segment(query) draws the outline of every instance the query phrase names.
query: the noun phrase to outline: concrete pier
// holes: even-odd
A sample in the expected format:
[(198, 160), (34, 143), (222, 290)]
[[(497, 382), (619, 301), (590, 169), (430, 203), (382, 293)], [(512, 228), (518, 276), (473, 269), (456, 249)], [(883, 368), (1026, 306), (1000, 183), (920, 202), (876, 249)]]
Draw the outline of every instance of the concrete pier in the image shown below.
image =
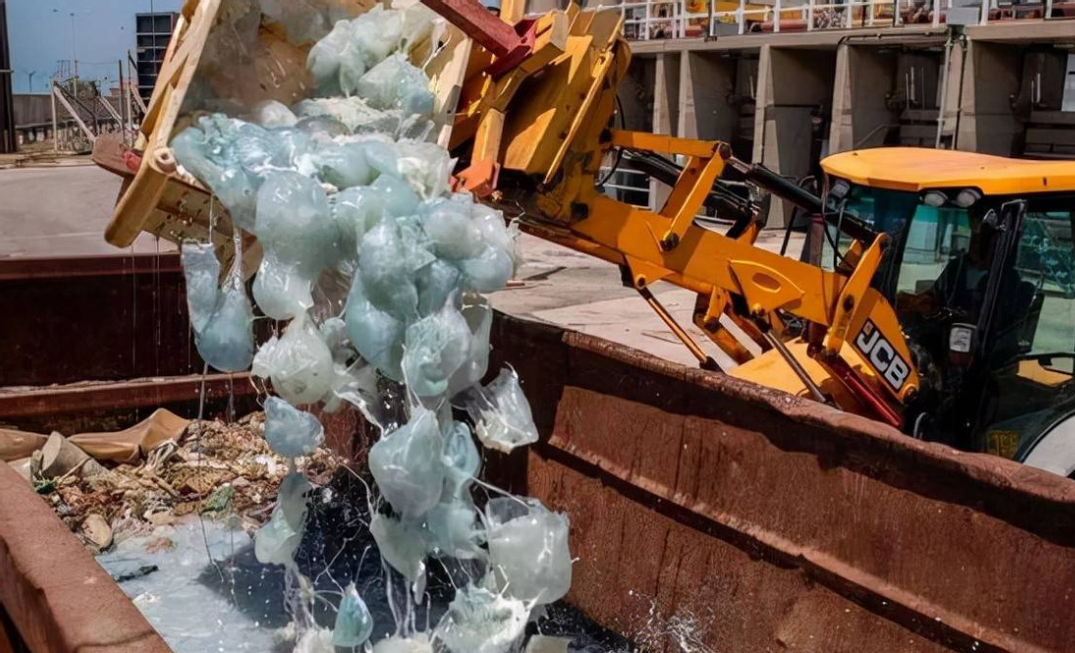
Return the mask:
[[(1075, 20), (1049, 19), (994, 20), (997, 10), (992, 10), (988, 24), (979, 24), (977, 8), (963, 7), (962, 19), (973, 18), (972, 24), (948, 29), (943, 22), (957, 9), (949, 9), (939, 22), (893, 26), (891, 17), (874, 28), (804, 30), (771, 32), (772, 24), (751, 23), (740, 34), (735, 25), (721, 22), (714, 38), (653, 38), (653, 34), (690, 34), (684, 26), (670, 28), (670, 3), (655, 3), (646, 11), (651, 28), (638, 23), (639, 3), (606, 6), (634, 21), (630, 34), (651, 36), (630, 41), (634, 59), (620, 93), (625, 127), (690, 138), (728, 141), (738, 158), (762, 164), (797, 181), (819, 172), (818, 160), (835, 152), (888, 145), (950, 148), (1009, 156), (1041, 158), (1075, 158), (1075, 82), (1065, 98), (1065, 80), (1075, 79), (1075, 63), (1069, 64), (1069, 54), (1075, 54)], [(768, 226), (781, 227), (790, 215), (790, 208), (777, 202), (770, 207)], [(648, 197), (650, 208), (660, 208), (668, 189), (653, 184)], [(784, 29), (792, 24), (785, 6)]]

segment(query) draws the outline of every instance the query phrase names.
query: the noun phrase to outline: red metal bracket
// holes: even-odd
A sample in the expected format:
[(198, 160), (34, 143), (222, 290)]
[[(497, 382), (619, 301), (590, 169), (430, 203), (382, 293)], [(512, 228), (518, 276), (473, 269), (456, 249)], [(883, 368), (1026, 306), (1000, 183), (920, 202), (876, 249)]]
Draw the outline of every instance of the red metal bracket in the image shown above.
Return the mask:
[(496, 59), (486, 72), (495, 77), (503, 74), (512, 69), (532, 53), (536, 37), (535, 20), (523, 20), (513, 27), (489, 11), (476, 0), (421, 0), (425, 5), (446, 19), (494, 55)]

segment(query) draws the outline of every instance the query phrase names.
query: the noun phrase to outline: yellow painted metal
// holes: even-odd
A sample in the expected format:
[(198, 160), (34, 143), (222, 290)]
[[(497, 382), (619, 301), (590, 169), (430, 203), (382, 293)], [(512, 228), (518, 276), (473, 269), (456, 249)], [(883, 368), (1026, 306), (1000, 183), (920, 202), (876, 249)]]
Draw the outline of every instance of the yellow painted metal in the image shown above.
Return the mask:
[(843, 346), (853, 319), (860, 306), (860, 301), (868, 288), (879, 266), (887, 239), (886, 234), (880, 234), (861, 257), (836, 301), (832, 323), (824, 341), (824, 351), (826, 355), (837, 355)]
[(917, 192), (933, 188), (977, 188), (985, 195), (1018, 195), (1075, 190), (1075, 161), (1042, 161), (1022, 160), (961, 151), (897, 147), (868, 149), (841, 153), (828, 157), (821, 162), (826, 173), (859, 184), (889, 189)]

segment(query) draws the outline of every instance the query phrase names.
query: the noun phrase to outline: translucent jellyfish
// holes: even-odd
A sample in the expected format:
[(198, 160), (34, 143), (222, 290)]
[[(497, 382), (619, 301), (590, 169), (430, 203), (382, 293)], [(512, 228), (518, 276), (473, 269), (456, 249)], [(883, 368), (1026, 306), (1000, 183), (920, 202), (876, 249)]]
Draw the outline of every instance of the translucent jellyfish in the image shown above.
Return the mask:
[(364, 145), (360, 143), (347, 143), (340, 145), (323, 147), (315, 156), (316, 166), (322, 179), (342, 190), (347, 188), (369, 184), (372, 180), (373, 174), (367, 162)]
[(301, 473), (291, 472), (281, 483), (276, 504), (269, 522), (260, 528), (255, 537), (255, 556), (262, 564), (275, 564), (290, 566), (294, 564), (294, 556), (301, 542), (307, 510), (306, 495), (309, 489), (309, 483)]
[(563, 597), (570, 588), (572, 572), (568, 541), (569, 523), (566, 515), (550, 512), (536, 500), (522, 501), (513, 497), (492, 499), (486, 507), (487, 538), (489, 549), (489, 564), (499, 590), (516, 599), (541, 605), (551, 603)]
[(460, 295), (461, 272), (450, 263), (438, 258), (419, 270), (415, 277), (415, 284), (417, 292), (417, 311), (420, 316), (428, 316), (439, 310), (451, 300), (456, 303), (455, 299)]
[(570, 638), (553, 637), (540, 635), (534, 635), (529, 640), (525, 649), (525, 653), (569, 653), (569, 648), (572, 641)]
[(195, 340), (198, 351), (203, 360), (216, 370), (224, 372), (236, 372), (248, 369), (252, 362), (254, 345), (252, 329), (253, 315), (251, 305), (244, 288), (233, 283), (229, 284), (222, 292), (215, 310)]
[(380, 191), (369, 187), (351, 187), (329, 197), (333, 217), (339, 231), (340, 252), (347, 257), (356, 257), (358, 253), (358, 245), (367, 232), (375, 226), (385, 217), (384, 196)]
[(469, 586), (459, 590), (436, 629), (435, 637), (444, 643), (451, 653), (507, 653), (520, 641), (524, 633), (530, 611), (522, 601), (501, 596), (481, 587)]
[(393, 636), (382, 640), (375, 645), (372, 649), (373, 653), (434, 653), (434, 648), (425, 633), (417, 633), (411, 637), (397, 636)]
[(473, 203), (471, 206), (473, 218), (478, 227), (482, 239), (486, 244), (499, 250), (511, 252), (514, 247), (514, 237), (505, 222), (502, 212), (479, 203)]
[(273, 337), (262, 346), (254, 359), (253, 375), (263, 378), (271, 378), (275, 391), (292, 405), (314, 404), (331, 390), (333, 379), (333, 355), (321, 337), (320, 331), (305, 314), (301, 314), (288, 325), (282, 338)]
[(468, 426), (461, 422), (453, 422), (445, 435), (443, 453), (445, 469), (443, 500), (469, 500), (469, 489), (481, 468), (481, 456), (473, 440)]
[(369, 638), (372, 633), (374, 625), (372, 617), (364, 601), (358, 593), (354, 583), (350, 583), (346, 589), (342, 600), (338, 608), (334, 627), (332, 633), (332, 645), (339, 647), (357, 647), (363, 645)]
[(400, 46), (404, 36), (404, 17), (401, 11), (386, 9), (379, 5), (375, 5), (372, 9), (356, 18), (352, 23), (355, 40), (364, 54), (367, 67), (372, 67), (386, 58)]
[(422, 247), (414, 230), (406, 228), (398, 221), (386, 218), (364, 235), (359, 247), (360, 274), (356, 277), (361, 279), (364, 295), (378, 307), (400, 320), (410, 320), (417, 316), (418, 293), (415, 283), (415, 272), (431, 262), (434, 257)]
[(401, 381), (403, 377), (401, 367), (405, 329), (403, 322), (375, 306), (366, 296), (362, 280), (357, 274), (348, 298), (345, 319), (351, 342), (362, 357), (391, 379)]
[(439, 257), (456, 260), (478, 257), (484, 249), (485, 245), (478, 222), (472, 218), (470, 204), (453, 199), (437, 199), (422, 207), (423, 227), (434, 244), (436, 253)]
[(383, 192), (385, 198), (385, 208), (389, 215), (400, 217), (414, 215), (417, 210), (419, 202), (419, 196), (408, 183), (396, 176), (388, 173), (383, 173), (373, 182), (372, 187)]
[(397, 146), (397, 166), (400, 176), (414, 188), (424, 200), (439, 197), (447, 191), (452, 162), (447, 151), (435, 143), (401, 141)]
[(442, 459), (443, 441), (435, 413), (418, 407), (406, 424), (386, 435), (371, 447), (368, 455), (370, 470), (382, 494), (392, 507), (406, 519), (420, 517), (439, 501), (445, 476), (445, 467)]
[(479, 522), (475, 508), (470, 501), (452, 500), (436, 504), (423, 518), (424, 532), (423, 536), (426, 543), (426, 550), (429, 554), (439, 557), (445, 557), (463, 560), (468, 559), (484, 558), (486, 552), (479, 545), (484, 539), (484, 531)]
[(422, 533), (420, 525), (406, 522), (380, 514), (375, 514), (370, 520), (370, 531), (375, 540), (383, 560), (411, 583), (419, 588), (419, 595), (424, 588), (426, 568), (426, 546), (421, 537)]
[(371, 106), (378, 109), (401, 109), (410, 114), (432, 114), (434, 101), (433, 95), (429, 88), (429, 78), (419, 69), (409, 62), (403, 54), (396, 54), (390, 56), (370, 69), (358, 80), (355, 90)]
[(477, 384), (485, 377), (488, 367), (490, 347), (489, 343), (493, 316), (493, 312), (487, 301), (479, 296), (467, 295), (461, 312), (466, 321), (471, 333), (468, 350), (464, 362), (450, 378), (448, 386), (448, 396), (453, 397)]
[(295, 458), (312, 454), (322, 443), (325, 435), (322, 425), (315, 416), (307, 412), (301, 411), (278, 397), (269, 397), (265, 402), (265, 439), (276, 454), (286, 458)]
[(403, 371), (409, 388), (416, 396), (432, 398), (447, 392), (449, 380), (465, 362), (470, 349), (472, 333), (465, 318), (452, 303), (448, 301), (440, 311), (419, 320), (407, 328), (403, 360)]
[(325, 628), (315, 626), (303, 633), (296, 643), (295, 648), (292, 653), (335, 653), (334, 644), (334, 633)]
[[(232, 220), (245, 230), (252, 230), (258, 181), (240, 168), (229, 143), (219, 136), (219, 131), (209, 135), (198, 126), (191, 126), (173, 138), (170, 144), (175, 158), (179, 165), (210, 190), (228, 210)], [(212, 129), (212, 123), (204, 123), (204, 119), (196, 124)]]
[(275, 564), (287, 566), (294, 564), (294, 556), (301, 542), (301, 533), (290, 525), (278, 507), (273, 513), (269, 521), (258, 530), (255, 537), (255, 555), (258, 561), (264, 564)]
[(519, 446), (531, 444), (538, 441), (538, 434), (532, 415), (528, 401), (522, 391), (517, 374), (509, 368), (503, 368), (497, 378), (484, 388), (477, 388), (465, 398), (465, 405), (468, 413), (475, 422), (475, 430), (480, 440), (486, 447), (507, 453)]
[[(307, 60), (307, 67), (317, 84), (319, 92), (326, 95), (336, 95), (340, 93), (339, 76), (345, 53), (353, 37), (353, 31), (351, 21), (341, 20), (336, 22), (331, 31), (311, 48)], [(366, 69), (360, 55), (359, 60), (362, 72)]]
[(400, 175), (397, 146), (395, 142), (379, 139), (365, 140), (367, 161), (376, 174), (384, 174), (396, 176)]
[(297, 122), (297, 118), (293, 112), (284, 104), (275, 100), (265, 100), (255, 105), (251, 111), (250, 117), (252, 121), (260, 126), (268, 128), (291, 127)]
[(513, 276), (515, 263), (511, 250), (506, 250), (491, 246), (486, 246), (478, 257), (466, 259), (460, 262), (460, 266), (464, 274), (464, 285), (470, 290), (485, 293), (502, 289)]
[(255, 233), (267, 251), (271, 251), (279, 261), (297, 264), (304, 275), (311, 277), (334, 260), (338, 235), (325, 192), (318, 183), (296, 172), (290, 171), (278, 171), (269, 175), (258, 194)]
[(299, 264), (283, 264), (274, 251), (269, 250), (264, 255), (258, 269), (252, 288), (254, 300), (265, 315), (276, 320), (288, 320), (305, 312), (314, 305), (310, 278), (300, 270)]
[[(295, 105), (295, 111), (302, 120), (331, 120), (337, 124), (331, 129), (322, 130), (325, 142), (339, 138), (345, 138), (352, 134), (391, 134), (397, 131), (403, 118), (402, 111), (387, 111), (376, 109), (368, 105), (362, 98), (356, 96), (345, 98), (316, 98), (301, 101)], [(318, 123), (309, 123), (314, 127)], [(326, 126), (332, 123), (321, 123)]]
[(209, 243), (198, 243), (189, 241), (182, 244), (181, 258), (186, 284), (186, 292), (188, 311), (192, 327), (195, 332), (201, 332), (211, 317), (217, 305), (220, 293), (219, 284), (220, 264), (216, 257), (213, 245)]

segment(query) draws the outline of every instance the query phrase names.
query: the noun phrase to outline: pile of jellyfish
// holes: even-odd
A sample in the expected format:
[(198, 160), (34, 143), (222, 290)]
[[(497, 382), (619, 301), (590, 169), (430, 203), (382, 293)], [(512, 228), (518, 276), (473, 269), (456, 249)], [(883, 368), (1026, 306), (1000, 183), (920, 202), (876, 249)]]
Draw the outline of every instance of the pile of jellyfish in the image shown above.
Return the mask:
[[(308, 624), (296, 651), (331, 651), (333, 647), (370, 647), (377, 633), (376, 653), (446, 650), (455, 653), (505, 653), (522, 647), (526, 625), (541, 607), (566, 595), (572, 581), (567, 518), (532, 499), (499, 493), (479, 510), (471, 494), (483, 461), (477, 444), (503, 452), (537, 441), (538, 433), (517, 375), (510, 369), (488, 370), (492, 310), (481, 294), (503, 289), (516, 267), (516, 235), (501, 213), (449, 189), (452, 162), (446, 150), (431, 141), (434, 100), (427, 74), (410, 60), (414, 44), (436, 33), (440, 19), (421, 5), (389, 10), (378, 5), (367, 13), (315, 29), (294, 14), (287, 29), (314, 33), (306, 67), (317, 86), (312, 96), (291, 106), (268, 100), (239, 115), (200, 112), (169, 142), (180, 170), (208, 188), (230, 217), (240, 248), (240, 230), (254, 234), (264, 251), (248, 297), (239, 250), (227, 272), (210, 243), (185, 242), (181, 249), (190, 318), (198, 351), (209, 366), (224, 373), (247, 370), (270, 385), (274, 394), (265, 401), (265, 438), (274, 452), (292, 461), (270, 520), (256, 533), (255, 552), (261, 563), (283, 565), (298, 587), (305, 585), (294, 559), (303, 536), (310, 484), (294, 461), (312, 453), (324, 440), (324, 429), (311, 408), (332, 412), (351, 403), (382, 429), (367, 458), (379, 501), (368, 524), (386, 569), (404, 580), (407, 600), (421, 604), (431, 559), (464, 560), (476, 573), (456, 594), (442, 620), (423, 633), (405, 623), (375, 624), (353, 581), (346, 587), (332, 630)], [(285, 326), (258, 348), (252, 330), (255, 302), (260, 314)], [(385, 409), (384, 386), (401, 387), (395, 411)], [(345, 288), (336, 303), (324, 300), (328, 286)], [(262, 0), (264, 13), (288, 5)]]

